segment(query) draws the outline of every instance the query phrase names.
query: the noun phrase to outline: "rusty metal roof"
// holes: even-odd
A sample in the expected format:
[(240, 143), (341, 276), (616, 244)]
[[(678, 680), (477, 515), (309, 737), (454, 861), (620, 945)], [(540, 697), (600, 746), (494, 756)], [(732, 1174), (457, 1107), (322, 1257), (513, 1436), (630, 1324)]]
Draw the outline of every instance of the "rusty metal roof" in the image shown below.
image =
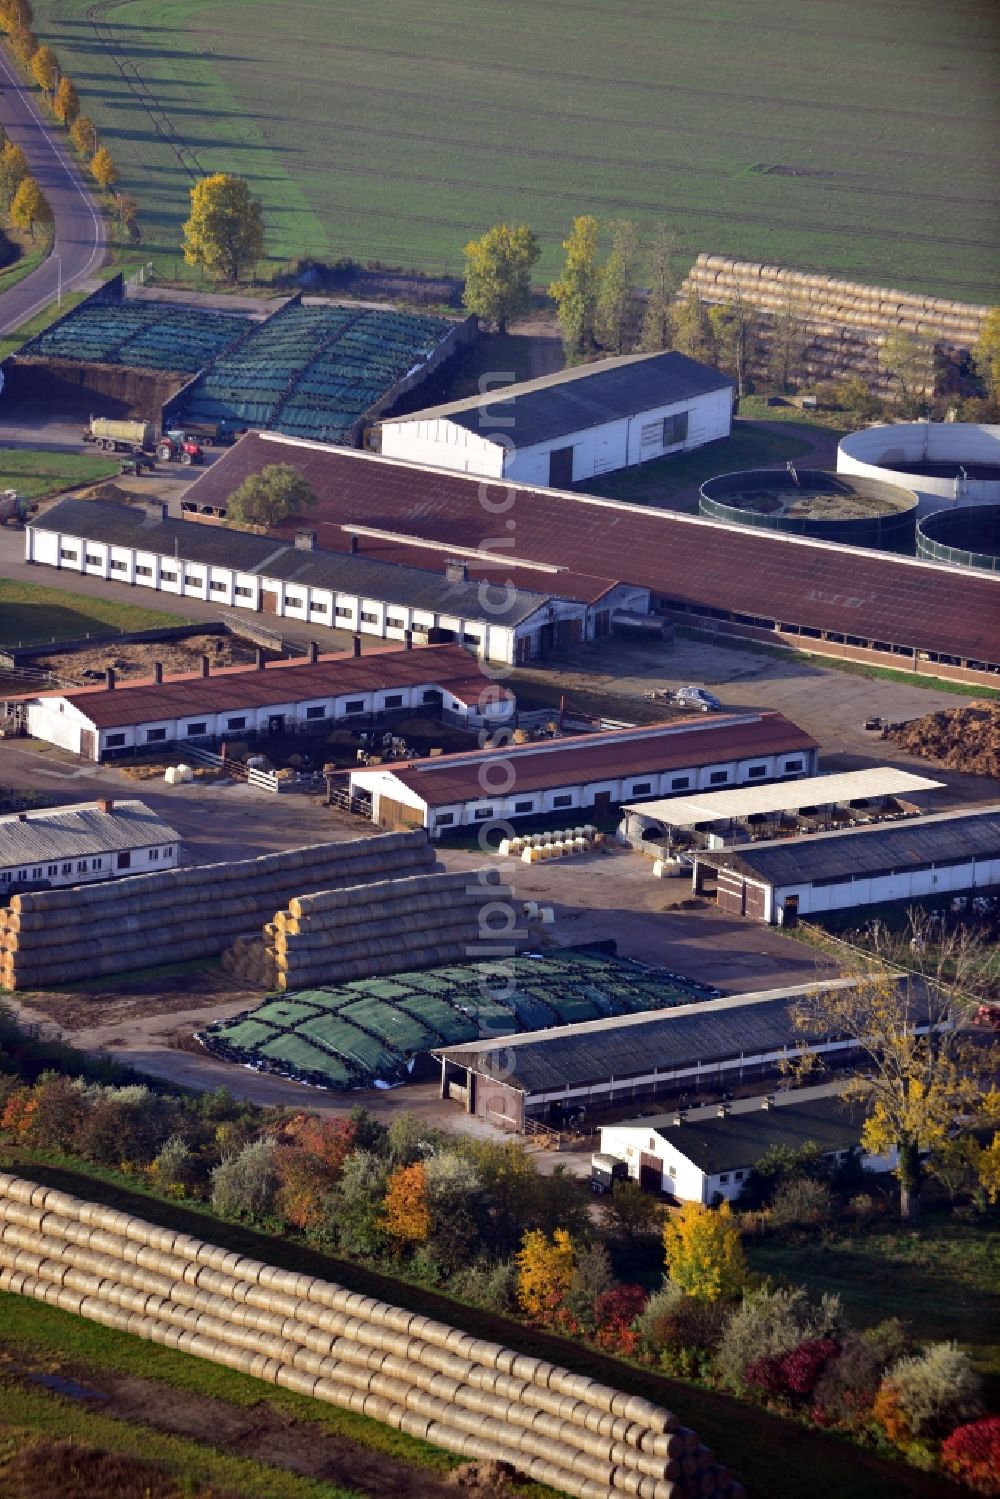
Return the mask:
[[(375, 455), (305, 444), (270, 434), (251, 433), (214, 463), (187, 494), (196, 503), (220, 505), (245, 478), (277, 460), (291, 464), (307, 479), (320, 503), (300, 522), (317, 531), (322, 546), (346, 551), (349, 539), (343, 527), (352, 523), (432, 543), (502, 551), (514, 567), (533, 562), (646, 587), (668, 604), (695, 605), (896, 646), (1000, 664), (1000, 580), (901, 557), (778, 535), (751, 534), (745, 529), (584, 495), (534, 489), (401, 463)], [(531, 586), (562, 593), (559, 573)]]
[(777, 712), (716, 719), (698, 724), (672, 722), (578, 736), (388, 767), (391, 774), (431, 807), (490, 799), (483, 789), (482, 767), (486, 761), (499, 755), (513, 770), (512, 789), (524, 793), (629, 776), (724, 763), (743, 758), (817, 748), (815, 740)]
[(199, 672), (167, 676), (158, 684), (150, 680), (122, 682), (111, 689), (104, 685), (73, 690), (59, 690), (23, 695), (30, 702), (42, 697), (65, 699), (99, 729), (170, 720), (298, 702), (371, 691), (421, 685), (444, 690), (464, 703), (474, 704), (485, 687), (502, 692), (478, 668), (475, 658), (458, 645), (445, 644), (417, 647), (408, 651), (378, 651), (359, 657), (338, 654), (320, 656), (316, 664), (297, 660), (272, 663), (262, 670), (254, 667), (227, 668), (204, 678)]

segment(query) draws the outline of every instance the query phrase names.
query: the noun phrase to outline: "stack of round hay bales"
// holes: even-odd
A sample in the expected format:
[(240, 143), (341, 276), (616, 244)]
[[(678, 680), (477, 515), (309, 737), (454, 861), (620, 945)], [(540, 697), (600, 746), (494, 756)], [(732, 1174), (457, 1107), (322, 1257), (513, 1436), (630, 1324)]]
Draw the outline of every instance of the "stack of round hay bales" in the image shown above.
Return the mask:
[(492, 934), (489, 926), (483, 927), (484, 910), (494, 902), (510, 903), (510, 887), (491, 882), (485, 885), (470, 874), (437, 872), (374, 882), (360, 888), (318, 892), (293, 898), (286, 910), (275, 913), (272, 935), (264, 937), (265, 959), (280, 989), (298, 988), (311, 983), (333, 984), (364, 976), (386, 975), (414, 968), (466, 960), (470, 949)]
[[(879, 363), (872, 336), (883, 338), (892, 330), (902, 330), (928, 340), (970, 349), (978, 340), (988, 308), (769, 265), (701, 254), (678, 293), (682, 299), (693, 291), (711, 305), (740, 299), (762, 314), (761, 347), (750, 373), (765, 375), (775, 317), (791, 313), (814, 343), (801, 365), (814, 380), (839, 379), (857, 375), (887, 393), (893, 383)], [(850, 329), (870, 336), (845, 347), (836, 331)]]
[(40, 987), (161, 964), (211, 956), (260, 925), (298, 892), (356, 885), (390, 875), (415, 873), (433, 868), (436, 858), (423, 829), (291, 850), (247, 860), (179, 868), (90, 885), (16, 895), (0, 913), (0, 985), (10, 988)]
[(530, 1478), (582, 1499), (609, 1499), (635, 1494), (640, 1499), (742, 1499), (742, 1488), (671, 1412), (577, 1373), (472, 1336), (450, 1326), (307, 1275), (286, 1271), (9, 1174), (0, 1173), (0, 1289), (45, 1301), (70, 1312), (347, 1408), (472, 1459), (507, 1462)]

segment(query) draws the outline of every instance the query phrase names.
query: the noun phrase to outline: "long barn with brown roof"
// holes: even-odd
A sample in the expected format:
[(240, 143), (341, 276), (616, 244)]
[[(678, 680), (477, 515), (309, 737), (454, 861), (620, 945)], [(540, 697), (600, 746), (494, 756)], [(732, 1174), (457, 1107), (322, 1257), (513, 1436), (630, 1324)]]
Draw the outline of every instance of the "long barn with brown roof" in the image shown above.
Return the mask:
[[(467, 556), (472, 577), (511, 579), (518, 587), (559, 591), (584, 577), (649, 589), (654, 607), (714, 629), (787, 640), (805, 649), (984, 680), (1000, 670), (1000, 579), (960, 572), (909, 558), (784, 536), (739, 532), (713, 521), (652, 510), (587, 495), (503, 484), (255, 432), (246, 436), (196, 481), (185, 501), (193, 508), (220, 508), (243, 479), (274, 462), (289, 463), (308, 480), (319, 502), (307, 519), (322, 547), (415, 566), (439, 565), (442, 554)], [(277, 534), (291, 535), (302, 519), (287, 521)]]

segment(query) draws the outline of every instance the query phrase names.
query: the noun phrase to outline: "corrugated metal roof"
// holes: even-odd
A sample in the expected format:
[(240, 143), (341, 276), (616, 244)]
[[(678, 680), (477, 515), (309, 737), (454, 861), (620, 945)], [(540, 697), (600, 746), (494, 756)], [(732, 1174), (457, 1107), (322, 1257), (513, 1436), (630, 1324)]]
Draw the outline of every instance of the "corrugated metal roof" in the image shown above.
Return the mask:
[(180, 835), (139, 800), (113, 801), (111, 812), (102, 812), (96, 804), (84, 803), (31, 812), (0, 817), (0, 867), (11, 868), (52, 860), (85, 858), (102, 854), (177, 843)]
[(516, 1045), (502, 1048), (489, 1041), (434, 1050), (435, 1054), (529, 1094), (546, 1092), (645, 1075), (656, 1069), (667, 1071), (801, 1045), (807, 1040), (821, 1038), (796, 1029), (792, 1013), (803, 995), (847, 983), (836, 980), (830, 984), (736, 996), (656, 1013), (594, 1022), (516, 1037)]
[(623, 809), (678, 827), (690, 827), (700, 822), (743, 817), (885, 796), (901, 796), (907, 792), (926, 791), (942, 787), (945, 783), (889, 767), (876, 767), (871, 769), (811, 777), (795, 781), (755, 786), (743, 786), (723, 791), (627, 803)]
[(901, 557), (726, 526), (716, 522), (583, 495), (532, 489), (398, 462), (374, 455), (333, 449), (256, 433), (245, 436), (198, 479), (187, 495), (194, 502), (221, 506), (242, 480), (274, 461), (288, 462), (307, 479), (319, 501), (302, 522), (317, 530), (323, 546), (342, 551), (348, 546), (345, 523), (375, 526), (410, 537), (459, 546), (496, 548), (496, 537), (508, 531), (512, 566), (518, 557), (562, 565), (575, 574), (623, 580), (649, 589), (672, 605), (694, 605), (836, 632), (859, 639), (1000, 664), (1000, 580)]
[(482, 766), (491, 757), (500, 756), (514, 768), (513, 788), (520, 793), (729, 761), (751, 756), (816, 748), (816, 741), (780, 714), (766, 713), (714, 720), (695, 725), (676, 722), (573, 736), (550, 741), (387, 767), (392, 775), (432, 807), (489, 798), (483, 789)]
[(700, 860), (716, 868), (727, 867), (779, 888), (823, 878), (863, 878), (954, 859), (987, 859), (1000, 857), (1000, 804), (969, 811), (946, 812), (890, 824), (797, 838), (772, 844), (742, 845), (724, 852), (697, 855)]
[(655, 1120), (638, 1121), (636, 1127), (654, 1132), (708, 1175), (753, 1166), (772, 1148), (784, 1147), (794, 1151), (813, 1143), (825, 1153), (857, 1147), (866, 1114), (863, 1103), (832, 1097), (798, 1103), (789, 1102), (752, 1112), (735, 1112), (724, 1118), (686, 1119), (680, 1126)]
[(397, 420), (404, 422), (445, 418), (490, 440), (492, 428), (515, 435), (519, 449), (541, 442), (733, 386), (733, 379), (676, 351), (666, 353), (627, 355), (559, 372), (476, 396), (415, 412)]
[[(40, 530), (53, 531), (79, 539), (144, 550), (195, 565), (222, 566), (260, 576), (374, 598), (392, 604), (506, 626), (517, 625), (547, 603), (552, 594), (511, 589), (495, 610), (484, 605), (478, 581), (454, 582), (445, 578), (443, 554), (434, 571), (337, 551), (304, 550), (275, 538), (181, 520), (163, 519), (140, 506), (67, 498), (58, 502), (28, 524)], [(556, 582), (555, 574), (538, 574), (537, 583)]]
[(496, 690), (489, 678), (479, 671), (474, 657), (457, 645), (419, 646), (410, 651), (378, 651), (359, 657), (338, 654), (320, 656), (315, 664), (298, 660), (273, 663), (262, 671), (252, 667), (230, 668), (206, 677), (193, 673), (166, 676), (160, 684), (147, 680), (121, 683), (113, 689), (101, 686), (24, 695), (24, 699), (65, 698), (96, 727), (102, 729), (183, 718), (197, 719), (199, 715), (310, 701), (320, 698), (412, 686), (439, 687), (466, 704), (474, 704), (485, 687)]

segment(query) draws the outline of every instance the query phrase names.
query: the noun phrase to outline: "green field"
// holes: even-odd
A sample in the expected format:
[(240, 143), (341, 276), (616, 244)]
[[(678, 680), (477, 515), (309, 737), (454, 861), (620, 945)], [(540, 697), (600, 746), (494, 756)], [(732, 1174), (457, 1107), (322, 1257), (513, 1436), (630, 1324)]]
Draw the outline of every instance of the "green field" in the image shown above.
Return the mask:
[(34, 645), (89, 636), (105, 636), (128, 631), (169, 627), (186, 623), (184, 618), (156, 610), (71, 593), (57, 589), (0, 578), (0, 646)]
[(347, 255), (431, 271), (459, 273), (465, 239), (501, 216), (531, 222), (545, 244), (540, 278), (553, 271), (574, 214), (669, 221), (688, 257), (702, 250), (743, 255), (976, 301), (998, 298), (997, 199), (991, 147), (997, 113), (992, 70), (1000, 26), (997, 10), (976, 0), (912, 0), (876, 8), (869, 0), (833, 0), (805, 7), (800, 0), (648, 0), (626, 7), (617, 0), (384, 0), (356, 9), (319, 0), (114, 0), (35, 0), (36, 30), (54, 47), (140, 204), (145, 250), (172, 271), (192, 178), (216, 169), (241, 173), (265, 202), (272, 257)]
[(14, 488), (21, 494), (33, 499), (42, 499), (79, 485), (92, 484), (119, 473), (119, 462), (89, 454), (69, 454), (23, 449), (7, 449), (0, 452), (0, 489)]

